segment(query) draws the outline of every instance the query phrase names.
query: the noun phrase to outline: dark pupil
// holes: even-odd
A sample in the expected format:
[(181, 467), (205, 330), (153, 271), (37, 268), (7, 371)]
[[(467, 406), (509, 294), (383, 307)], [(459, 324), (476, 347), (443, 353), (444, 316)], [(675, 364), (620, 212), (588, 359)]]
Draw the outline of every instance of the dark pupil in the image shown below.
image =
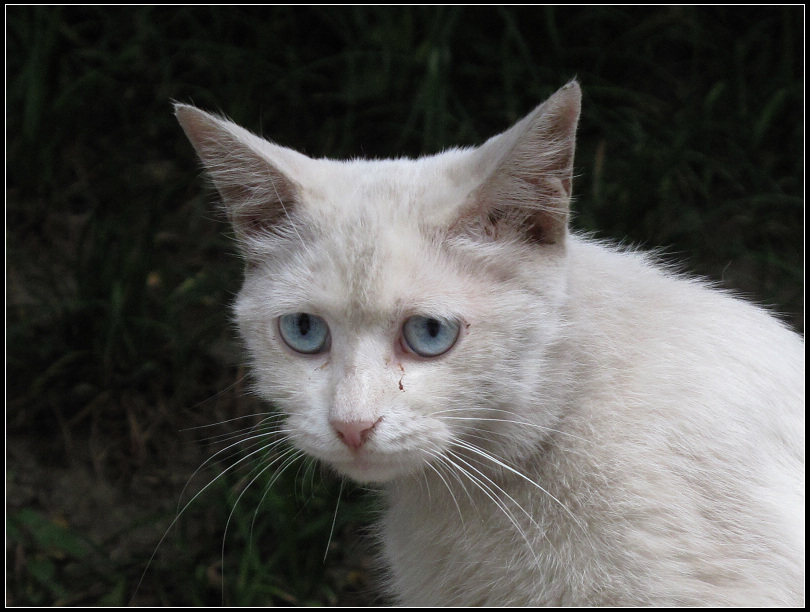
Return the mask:
[(435, 319), (428, 319), (426, 323), (427, 327), (427, 331), (430, 336), (434, 338), (438, 335), (441, 325), (439, 321)]
[(310, 318), (308, 314), (303, 313), (298, 316), (297, 324), (299, 331), (302, 336), (306, 336), (310, 330), (311, 324)]

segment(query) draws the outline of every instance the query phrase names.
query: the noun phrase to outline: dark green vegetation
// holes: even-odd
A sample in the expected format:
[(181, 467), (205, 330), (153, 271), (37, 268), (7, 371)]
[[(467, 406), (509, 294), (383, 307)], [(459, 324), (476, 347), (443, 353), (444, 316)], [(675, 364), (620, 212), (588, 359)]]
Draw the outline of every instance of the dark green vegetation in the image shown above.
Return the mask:
[[(283, 8), (84, 8), (7, 6), (7, 604), (160, 604), (368, 603), (369, 551), (355, 545), (370, 516), (366, 495), (347, 484), (335, 513), (340, 484), (319, 469), (298, 461), (264, 494), (276, 465), (250, 487), (256, 455), (216, 482), (193, 502), (162, 543), (136, 595), (135, 587), (175, 512), (186, 480), (203, 461), (239, 431), (258, 423), (261, 407), (250, 395), (226, 309), (240, 282), (241, 266), (211, 192), (206, 190), (193, 152), (172, 116), (170, 100), (192, 102), (312, 156), (416, 156), (460, 144), (476, 144), (507, 127), (575, 75), (585, 91), (576, 165), (576, 227), (647, 246), (665, 246), (676, 262), (777, 308), (799, 329), (803, 321), (803, 8)], [(253, 447), (245, 443), (242, 454), (224, 453), (193, 478), (195, 492)]]

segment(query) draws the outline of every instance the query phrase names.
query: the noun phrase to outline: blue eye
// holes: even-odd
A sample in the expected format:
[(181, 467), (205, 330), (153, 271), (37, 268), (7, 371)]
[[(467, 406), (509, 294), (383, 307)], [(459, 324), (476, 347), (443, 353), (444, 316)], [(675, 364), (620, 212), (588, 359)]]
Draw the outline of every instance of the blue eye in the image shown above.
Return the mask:
[(306, 313), (295, 313), (281, 316), (278, 321), (278, 326), (281, 337), (288, 346), (299, 353), (314, 354), (323, 352), (327, 349), (330, 336), (329, 329), (325, 321), (320, 317)]
[(429, 317), (416, 315), (406, 320), (403, 327), (403, 337), (408, 347), (415, 353), (423, 357), (436, 357), (448, 351), (457, 342), (460, 328), (458, 321), (445, 321)]

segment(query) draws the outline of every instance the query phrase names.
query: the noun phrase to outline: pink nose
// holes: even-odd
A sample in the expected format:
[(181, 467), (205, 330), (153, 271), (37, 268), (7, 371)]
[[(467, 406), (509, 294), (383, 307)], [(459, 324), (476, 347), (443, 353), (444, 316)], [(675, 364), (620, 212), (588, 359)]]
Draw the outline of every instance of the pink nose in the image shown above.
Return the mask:
[(364, 444), (368, 436), (380, 420), (380, 418), (373, 421), (369, 420), (357, 421), (340, 421), (336, 420), (330, 421), (338, 436), (349, 448), (356, 451)]

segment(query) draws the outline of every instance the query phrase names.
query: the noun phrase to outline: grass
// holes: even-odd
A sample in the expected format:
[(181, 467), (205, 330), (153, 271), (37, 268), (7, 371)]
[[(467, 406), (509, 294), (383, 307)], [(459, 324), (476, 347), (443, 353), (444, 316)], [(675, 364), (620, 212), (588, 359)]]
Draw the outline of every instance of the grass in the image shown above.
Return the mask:
[[(170, 110), (173, 99), (229, 114), (230, 118), (283, 144), (320, 157), (416, 155), (455, 145), (476, 144), (507, 127), (575, 75), (585, 91), (576, 165), (576, 228), (648, 246), (664, 246), (689, 268), (776, 308), (797, 328), (803, 329), (803, 7), (663, 8), (261, 7), (35, 7), (7, 6), (7, 304), (7, 604), (141, 604), (368, 604), (368, 553), (352, 544), (370, 520), (370, 502), (362, 491), (346, 488), (336, 514), (339, 484), (319, 471), (288, 469), (267, 493), (258, 482), (236, 503), (251, 470), (229, 472), (198, 497), (168, 534), (136, 594), (146, 562), (174, 517), (183, 483), (214, 450), (206, 442), (210, 423), (222, 423), (214, 433), (226, 436), (251, 423), (262, 409), (246, 392), (245, 373), (227, 309), (239, 286), (241, 268), (226, 226), (200, 176), (199, 167)], [(230, 465), (223, 459), (206, 470), (208, 480)]]

